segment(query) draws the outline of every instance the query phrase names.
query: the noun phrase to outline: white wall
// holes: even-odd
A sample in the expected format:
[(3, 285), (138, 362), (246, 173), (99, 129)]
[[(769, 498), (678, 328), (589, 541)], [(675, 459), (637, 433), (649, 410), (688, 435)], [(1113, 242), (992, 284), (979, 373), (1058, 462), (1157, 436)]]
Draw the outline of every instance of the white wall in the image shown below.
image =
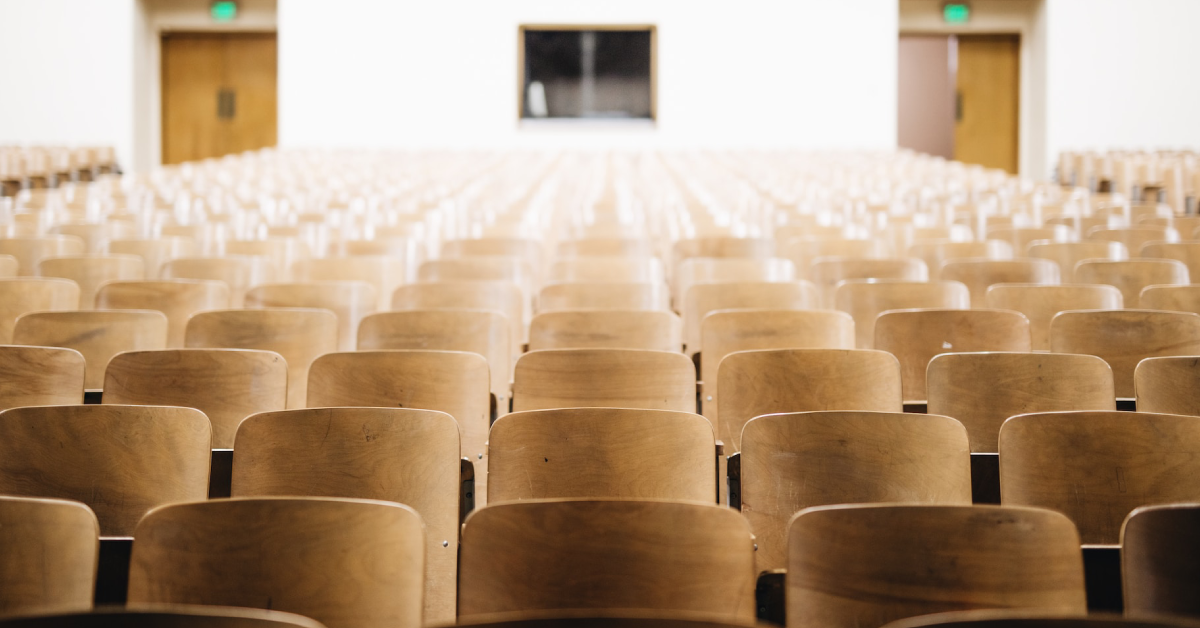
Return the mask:
[(134, 36), (135, 0), (0, 0), (0, 25), (4, 25), (0, 41), (0, 77), (4, 77), (0, 95), (0, 144), (115, 145), (119, 163), (129, 164), (133, 154)]
[(1048, 154), (1056, 156), (1061, 150), (1122, 147), (1143, 148), (1200, 147), (1200, 56), (1197, 52), (1197, 28), (1200, 24), (1200, 3), (1196, 0), (1047, 0), (1047, 116)]
[[(611, 0), (582, 2), (557, 0), (443, 0), (432, 1), (350, 0), (328, 3), (305, 0), (279, 0), (280, 142), (286, 146), (341, 146), (436, 147), (593, 145), (672, 146), (694, 145), (891, 148), (896, 139), (897, 0), (743, 0), (733, 3), (710, 0)], [(656, 128), (583, 130), (522, 127), (518, 122), (518, 25), (523, 24), (656, 24), (658, 40), (658, 123)]]

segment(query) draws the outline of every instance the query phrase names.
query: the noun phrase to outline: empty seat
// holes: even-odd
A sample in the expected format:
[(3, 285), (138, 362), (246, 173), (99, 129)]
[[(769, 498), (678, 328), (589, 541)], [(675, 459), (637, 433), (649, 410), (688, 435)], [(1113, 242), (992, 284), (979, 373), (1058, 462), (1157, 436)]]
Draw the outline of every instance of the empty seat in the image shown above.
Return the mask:
[(145, 276), (149, 278), (159, 278), (162, 267), (170, 260), (197, 255), (199, 248), (194, 240), (182, 237), (161, 237), (153, 239), (113, 239), (109, 245), (109, 254), (134, 255), (143, 258)]
[(719, 417), (716, 433), (728, 452), (740, 451), (740, 440), (744, 425), (755, 417), (767, 414), (832, 410), (902, 412), (900, 365), (893, 355), (881, 351), (826, 349), (779, 349), (735, 352), (726, 356), (719, 365)]
[(83, 611), (92, 609), (99, 547), (99, 527), (95, 515), (83, 504), (71, 501), (0, 496), (0, 584), (0, 617)]
[(828, 307), (833, 307), (835, 302), (835, 290), (840, 282), (851, 280), (880, 279), (919, 282), (929, 281), (929, 273), (924, 261), (917, 258), (890, 258), (884, 259), (866, 258), (825, 258), (814, 261), (808, 275), (821, 292), (823, 303)]
[(696, 257), (723, 258), (767, 258), (773, 256), (775, 249), (775, 241), (768, 238), (744, 238), (725, 236), (709, 236), (676, 241), (672, 246), (672, 269), (676, 268), (683, 260)]
[(338, 346), (340, 351), (350, 351), (355, 348), (357, 329), (362, 318), (374, 312), (377, 304), (375, 290), (370, 284), (360, 281), (323, 281), (310, 283), (268, 284), (258, 286), (246, 292), (245, 303), (246, 309), (277, 308), (317, 308), (329, 310), (337, 316), (338, 328)]
[(986, 297), (988, 288), (994, 284), (1009, 283), (1034, 284), (1059, 284), (1059, 270), (1057, 264), (1049, 260), (1037, 259), (1002, 260), (974, 259), (948, 260), (943, 266), (940, 277), (944, 280), (958, 281), (967, 286), (971, 296), (971, 307), (976, 309), (987, 308)]
[(851, 505), (814, 507), (800, 512), (791, 522), (788, 533), (787, 624), (789, 628), (874, 628), (900, 618), (957, 610), (1014, 608), (1061, 614), (1085, 614), (1086, 608), (1083, 566), (1078, 534), (1069, 519), (1058, 513), (1042, 509), (974, 505)]
[(402, 503), (414, 508), (424, 522), (426, 534), (425, 622), (452, 621), (455, 617), (459, 512), (459, 427), (454, 418), (443, 412), (405, 408), (342, 408), (301, 409), (257, 414), (243, 421), (238, 429), (232, 477), (232, 496), (241, 497), (298, 495), (372, 499)]
[(1099, 259), (1113, 261), (1128, 260), (1130, 251), (1121, 242), (1098, 241), (1062, 242), (1041, 241), (1030, 244), (1028, 248), (1028, 255), (1033, 258), (1047, 259), (1056, 262), (1059, 266), (1061, 282), (1079, 281), (1075, 276), (1075, 270), (1079, 262), (1086, 260), (1095, 260)]
[(108, 310), (104, 311), (36, 312), (23, 315), (15, 323), (12, 344), (71, 348), (79, 352), (86, 359), (84, 384), (86, 389), (102, 389), (104, 381), (104, 370), (113, 356), (124, 351), (165, 349), (167, 339), (167, 319), (161, 312), (146, 310)]
[(637, 238), (613, 237), (593, 237), (559, 242), (557, 246), (557, 255), (562, 258), (616, 257), (639, 258), (648, 258), (655, 255), (653, 243), (649, 239)]
[(1078, 263), (1076, 270), (1076, 280), (1080, 283), (1113, 285), (1120, 290), (1126, 307), (1139, 307), (1139, 296), (1143, 288), (1152, 285), (1182, 285), (1190, 283), (1187, 267), (1181, 262), (1175, 260), (1134, 258), (1129, 260), (1117, 261), (1088, 260)]
[(1195, 594), (1200, 585), (1200, 545), (1195, 531), (1200, 528), (1200, 504), (1188, 503), (1139, 507), (1131, 512), (1125, 521), (1121, 531), (1121, 567), (1124, 609), (1127, 616), (1175, 615), (1195, 617), (1200, 614), (1200, 603)]
[(787, 282), (796, 280), (794, 264), (789, 260), (780, 258), (721, 258), (693, 257), (682, 261), (675, 270), (673, 277), (673, 290), (672, 299), (678, 309), (681, 305), (684, 296), (691, 286), (702, 283), (763, 282)]
[(292, 281), (291, 272), (292, 265), (298, 260), (308, 258), (310, 254), (307, 244), (297, 239), (283, 238), (270, 238), (262, 240), (229, 240), (224, 243), (226, 255), (243, 256), (262, 256), (270, 260), (275, 276), (275, 281)]
[(0, 254), (0, 278), (13, 278), (18, 276), (18, 260), (14, 255)]
[(1149, 357), (1187, 355), (1200, 355), (1200, 315), (1190, 313), (1147, 310), (1116, 310), (1112, 311), (1069, 311), (1058, 314), (1051, 323), (1051, 350), (1056, 353), (1070, 353), (1095, 355), (1105, 360), (1113, 370), (1115, 393), (1118, 398), (1134, 398), (1134, 370), (1141, 360)]
[(102, 536), (130, 536), (138, 520), (153, 508), (168, 503), (206, 499), (208, 493), (211, 440), (211, 425), (203, 413), (192, 408), (100, 405), (75, 405), (13, 408), (0, 412), (0, 494), (68, 499), (82, 502), (96, 512)]
[(490, 431), (489, 446), (488, 503), (547, 498), (590, 498), (665, 499), (715, 502), (717, 491), (717, 471), (714, 435), (711, 423), (694, 413), (623, 408), (567, 408), (517, 412), (498, 419)]
[(1136, 406), (1138, 411), (1200, 416), (1200, 357), (1192, 356), (1156, 357), (1144, 359), (1136, 365), (1134, 376), (1135, 382)]
[(514, 283), (502, 281), (456, 281), (452, 282), (420, 283), (401, 286), (393, 293), (391, 310), (464, 309), (492, 310), (503, 314), (508, 318), (511, 329), (511, 348), (515, 355), (519, 354), (525, 341), (526, 309), (520, 287)]
[(405, 259), (385, 256), (355, 256), (351, 257), (305, 259), (293, 263), (292, 272), (293, 281), (306, 283), (335, 281), (342, 282), (366, 282), (374, 288), (374, 294), (378, 301), (374, 308), (383, 311), (387, 310), (391, 302), (391, 296), (395, 289), (404, 282), (406, 275)]
[(532, 269), (521, 258), (500, 256), (483, 257), (448, 258), (428, 261), (422, 264), (418, 271), (418, 278), (422, 282), (500, 281), (513, 283), (521, 287), (526, 301), (531, 297), (535, 282)]
[(121, 255), (102, 257), (52, 257), (42, 259), (38, 266), (38, 274), (44, 277), (56, 277), (74, 281), (80, 288), (79, 310), (93, 310), (97, 292), (101, 286), (109, 281), (130, 280), (142, 280), (144, 277), (142, 260), (136, 256)]
[(544, 253), (541, 242), (533, 239), (506, 237), (485, 237), (483, 238), (451, 240), (442, 243), (441, 254), (442, 258), (457, 258), (495, 256), (503, 256), (519, 258), (536, 270), (540, 269)]
[(130, 405), (164, 405), (196, 408), (205, 413), (212, 425), (212, 448), (232, 449), (234, 442), (234, 435), (242, 419), (256, 413), (285, 409), (287, 396), (287, 363), (279, 354), (268, 351), (236, 349), (192, 349), (132, 351), (116, 355), (109, 363), (105, 372), (103, 403)]
[(538, 293), (537, 310), (543, 313), (565, 310), (592, 309), (641, 310), (668, 310), (668, 295), (665, 285), (648, 283), (575, 282), (577, 283), (554, 283), (546, 286)]
[(900, 362), (904, 401), (921, 403), (927, 400), (926, 371), (930, 361), (938, 354), (986, 351), (1031, 352), (1029, 322), (1020, 312), (1001, 310), (977, 310), (897, 310), (885, 312), (878, 317), (875, 327), (875, 349), (891, 352)]
[(1110, 228), (1098, 227), (1090, 229), (1087, 234), (1087, 240), (1095, 240), (1119, 242), (1125, 245), (1131, 253), (1138, 253), (1144, 244), (1157, 241), (1174, 242), (1179, 242), (1179, 234), (1173, 227), (1167, 226), (1139, 225), (1135, 227)]
[(38, 263), (44, 259), (54, 257), (81, 256), (85, 254), (85, 248), (84, 241), (79, 237), (67, 235), (52, 235), (35, 237), (0, 238), (0, 254), (10, 255), (16, 259), (18, 264), (18, 276), (36, 276), (38, 272)]
[(848, 313), (853, 317), (855, 325), (856, 344), (859, 349), (868, 349), (874, 347), (876, 318), (883, 312), (888, 310), (922, 308), (933, 309), (968, 309), (970, 305), (969, 291), (963, 283), (946, 281), (926, 282), (858, 280), (846, 281), (838, 287), (835, 294), (835, 308)]
[(882, 256), (884, 247), (877, 240), (853, 239), (786, 238), (780, 240), (778, 255), (791, 260), (795, 266), (798, 277), (804, 279), (809, 277), (812, 263), (819, 258), (827, 257), (846, 258), (874, 258)]
[(259, 498), (222, 500), (173, 505), (154, 510), (139, 523), (129, 569), (128, 607), (134, 609), (166, 603), (234, 606), (280, 610), (311, 617), (331, 628), (365, 628), (385, 625), (400, 628), (421, 627), (425, 544), (421, 518), (409, 507), (391, 502), (319, 498)]
[(1200, 314), (1200, 285), (1194, 284), (1187, 285), (1153, 285), (1143, 288), (1139, 296), (1138, 306), (1145, 309), (1164, 310), (1195, 313)]
[(517, 360), (514, 370), (513, 411), (579, 407), (637, 408), (696, 412), (695, 388), (696, 374), (693, 363), (681, 353), (627, 349), (557, 349), (526, 353)]
[(64, 279), (40, 278), (17, 278), (15, 279), (0, 279), (0, 344), (12, 344), (13, 327), (20, 316), (31, 312), (62, 311), (76, 310), (79, 306), (80, 296), (79, 286), (72, 281)]
[(690, 355), (702, 351), (701, 324), (705, 316), (712, 311), (736, 308), (787, 309), (813, 309), (818, 306), (820, 297), (814, 285), (806, 281), (780, 283), (756, 282), (712, 283), (695, 285), (686, 293), (682, 310), (685, 348)]
[(83, 355), (74, 349), (36, 346), (0, 345), (0, 410), (16, 407), (78, 404), (83, 403), (85, 362)]
[(539, 314), (532, 319), (529, 334), (529, 350), (577, 348), (623, 348), (665, 351), (682, 351), (681, 319), (675, 313), (665, 311), (609, 310), (565, 310)]
[(907, 255), (924, 260), (928, 266), (930, 280), (939, 280), (943, 264), (951, 260), (970, 259), (1009, 260), (1013, 258), (1012, 244), (999, 240), (984, 240), (959, 242), (953, 241), (918, 242), (909, 247)]
[(984, 353), (946, 353), (932, 358), (927, 369), (928, 411), (932, 414), (951, 416), (963, 423), (970, 437), (971, 451), (996, 453), (1000, 427), (1009, 417), (1024, 413), (1076, 410), (1115, 410), (1115, 398), (1111, 368), (1101, 359), (1090, 355), (988, 352)]
[(563, 259), (555, 262), (550, 268), (547, 280), (551, 282), (569, 283), (616, 282), (662, 284), (664, 280), (664, 273), (661, 262), (657, 258), (647, 257), (585, 257), (579, 258)]
[(805, 507), (832, 504), (882, 502), (971, 504), (971, 480), (967, 432), (959, 422), (945, 416), (883, 412), (831, 412), (777, 413), (755, 418), (746, 423), (741, 435), (741, 510), (751, 524), (757, 543), (756, 561), (759, 572), (787, 567), (787, 526), (793, 515)]
[(326, 309), (273, 308), (260, 310), (230, 310), (203, 312), (192, 317), (187, 326), (186, 346), (190, 348), (219, 348), (263, 350), (277, 353), (283, 357), (287, 366), (287, 408), (305, 408), (309, 366), (318, 356), (337, 351), (337, 320), (335, 315)]
[(1048, 285), (1028, 284), (996, 284), (987, 289), (986, 307), (1021, 312), (1029, 320), (1032, 348), (1037, 351), (1046, 351), (1050, 349), (1050, 327), (1052, 319), (1060, 312), (1071, 310), (1120, 310), (1124, 302), (1120, 291), (1113, 286), (1097, 284)]
[(1195, 417), (1139, 412), (1081, 411), (1027, 414), (1010, 418), (1001, 428), (999, 440), (1001, 498), (1004, 504), (1047, 507), (1063, 512), (1075, 522), (1084, 544), (1117, 544), (1122, 523), (1131, 510), (1144, 505), (1200, 500), (1200, 422)]
[(230, 296), (230, 307), (239, 308), (243, 306), (245, 293), (250, 287), (275, 281), (275, 268), (266, 257), (238, 256), (230, 255), (225, 257), (188, 257), (171, 260), (164, 264), (160, 273), (161, 277), (167, 279), (187, 279), (220, 281), (228, 285)]
[(161, 312), (167, 317), (168, 327), (167, 348), (179, 348), (184, 346), (186, 329), (191, 317), (202, 312), (229, 308), (230, 296), (228, 287), (223, 282), (203, 280), (159, 280), (155, 281), (121, 281), (107, 283), (100, 288), (96, 297), (96, 309), (123, 310), (127, 309), (154, 310)]
[(1170, 242), (1155, 242), (1151, 241), (1142, 245), (1140, 252), (1141, 258), (1172, 259), (1180, 262), (1187, 266), (1190, 278), (1200, 278), (1200, 241)]
[(1073, 234), (1071, 229), (1063, 225), (1043, 227), (1016, 227), (1006, 226), (988, 227), (987, 232), (987, 239), (1003, 240), (1011, 244), (1016, 255), (1021, 256), (1027, 254), (1032, 243), (1043, 240), (1053, 242), (1068, 242), (1073, 240)]
[(752, 539), (748, 524), (738, 512), (720, 506), (664, 501), (587, 500), (542, 500), (498, 504), (472, 512), (463, 529), (459, 586), (459, 617), (464, 618), (500, 612), (599, 609), (700, 613), (713, 618), (753, 620), (755, 576)]

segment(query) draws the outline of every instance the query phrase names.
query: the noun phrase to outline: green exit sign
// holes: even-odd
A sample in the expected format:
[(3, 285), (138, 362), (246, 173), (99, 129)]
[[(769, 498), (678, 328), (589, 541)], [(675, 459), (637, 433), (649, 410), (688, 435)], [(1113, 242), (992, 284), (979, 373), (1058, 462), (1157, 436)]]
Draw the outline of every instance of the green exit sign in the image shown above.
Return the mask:
[(946, 23), (953, 24), (962, 24), (968, 22), (970, 17), (970, 6), (965, 3), (948, 3), (943, 6), (943, 18)]
[(236, 2), (232, 0), (217, 0), (212, 3), (210, 10), (211, 18), (218, 22), (226, 22), (234, 20), (237, 17), (238, 7)]

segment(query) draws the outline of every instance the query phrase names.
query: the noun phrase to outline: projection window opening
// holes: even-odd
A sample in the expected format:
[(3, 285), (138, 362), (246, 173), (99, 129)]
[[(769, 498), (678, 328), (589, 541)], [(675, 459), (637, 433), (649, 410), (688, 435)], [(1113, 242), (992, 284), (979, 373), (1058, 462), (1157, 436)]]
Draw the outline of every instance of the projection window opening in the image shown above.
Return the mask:
[(628, 119), (653, 120), (655, 116), (655, 29), (651, 26), (625, 27), (545, 27), (523, 26), (521, 30), (521, 65), (520, 118), (525, 119)]

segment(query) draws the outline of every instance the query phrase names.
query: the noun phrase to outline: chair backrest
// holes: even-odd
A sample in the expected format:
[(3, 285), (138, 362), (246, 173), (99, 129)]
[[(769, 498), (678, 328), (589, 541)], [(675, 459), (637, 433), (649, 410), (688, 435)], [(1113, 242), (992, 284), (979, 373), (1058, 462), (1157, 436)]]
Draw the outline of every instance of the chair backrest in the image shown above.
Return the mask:
[(131, 351), (165, 349), (167, 340), (167, 318), (161, 312), (149, 310), (100, 310), (64, 312), (34, 312), (21, 316), (14, 327), (12, 344), (73, 348), (85, 357), (85, 389), (102, 389), (104, 382), (104, 371), (111, 359), (120, 352)]
[(1144, 505), (1200, 500), (1200, 421), (1195, 417), (1140, 412), (1080, 411), (1026, 414), (1010, 418), (1001, 428), (999, 440), (1001, 501), (1006, 504), (1040, 506), (1062, 511), (1074, 521), (1084, 544), (1117, 544), (1122, 523), (1131, 510)]
[(1050, 322), (1060, 312), (1071, 310), (1118, 310), (1123, 308), (1123, 299), (1119, 290), (1112, 286), (1095, 284), (1047, 285), (1031, 284), (996, 284), (987, 289), (986, 307), (1021, 312), (1029, 320), (1032, 349), (1039, 351), (1050, 350)]
[(918, 258), (825, 258), (813, 261), (808, 276), (821, 291), (822, 301), (826, 307), (833, 307), (835, 302), (835, 290), (841, 281), (875, 279), (921, 282), (928, 281), (929, 277), (928, 269), (924, 261)]
[(0, 254), (9, 255), (17, 259), (18, 267), (18, 276), (36, 276), (38, 272), (38, 265), (41, 260), (52, 257), (81, 256), (85, 254), (86, 248), (83, 239), (76, 236), (66, 235), (50, 235), (35, 237), (0, 238)]
[(85, 505), (73, 501), (0, 496), (0, 556), (4, 557), (0, 562), (0, 617), (92, 610), (99, 552), (99, 525), (94, 514)]
[(875, 327), (875, 349), (891, 352), (899, 360), (903, 385), (903, 397), (906, 402), (922, 402), (927, 400), (926, 371), (931, 360), (938, 354), (987, 351), (1030, 352), (1031, 348), (1029, 322), (1021, 313), (1007, 310), (939, 310), (897, 310), (884, 312), (878, 317)]
[(17, 319), (22, 315), (33, 312), (78, 310), (80, 301), (80, 288), (75, 282), (65, 279), (43, 278), (31, 278), (0, 279), (0, 344), (12, 344), (13, 328)]
[(442, 411), (454, 417), (460, 429), (462, 456), (470, 459), (476, 468), (477, 494), (486, 495), (487, 471), (486, 443), (490, 420), (490, 380), (486, 359), (479, 354), (454, 351), (390, 350), (331, 353), (316, 358), (309, 371), (307, 402), (309, 408), (345, 406), (407, 408)]
[(1036, 241), (1067, 242), (1072, 240), (1073, 233), (1069, 227), (1061, 225), (1042, 227), (1022, 227), (1000, 226), (987, 228), (987, 239), (994, 239), (1008, 241), (1013, 247), (1014, 252), (1018, 255), (1025, 255), (1030, 245)]
[(1066, 311), (1055, 316), (1051, 324), (1051, 350), (1056, 353), (1070, 353), (1096, 355), (1107, 361), (1113, 371), (1115, 393), (1118, 398), (1134, 398), (1134, 370), (1142, 359), (1161, 356), (1200, 355), (1200, 315), (1190, 313), (1147, 310), (1110, 310), (1106, 311)]
[(709, 236), (696, 238), (680, 240), (674, 243), (672, 247), (672, 272), (685, 259), (696, 257), (735, 258), (767, 258), (773, 256), (775, 249), (775, 243), (773, 239), (767, 238), (744, 238), (724, 236)]
[(387, 310), (391, 302), (391, 296), (395, 289), (404, 282), (406, 270), (405, 260), (401, 258), (381, 256), (355, 256), (349, 257), (304, 259), (293, 263), (292, 270), (293, 281), (308, 283), (315, 282), (342, 281), (364, 282), (370, 284), (377, 302), (373, 309), (381, 311)]
[(719, 395), (718, 375), (720, 361), (732, 352), (761, 349), (816, 348), (841, 349), (853, 349), (855, 344), (853, 319), (847, 313), (829, 310), (808, 310), (736, 309), (713, 311), (704, 317), (701, 326), (702, 343), (705, 348), (700, 359), (703, 390), (701, 407), (704, 415), (714, 421), (718, 419)]
[(541, 242), (535, 239), (506, 237), (484, 237), (482, 238), (451, 240), (442, 243), (440, 254), (444, 258), (458, 258), (492, 256), (504, 256), (520, 258), (536, 270), (540, 268), (544, 252)]
[(1129, 259), (1129, 250), (1121, 242), (1099, 241), (1069, 242), (1037, 241), (1028, 246), (1028, 257), (1051, 260), (1058, 263), (1061, 281), (1065, 283), (1078, 280), (1075, 276), (1075, 270), (1078, 263), (1084, 260), (1107, 260), (1116, 261)]
[(664, 280), (664, 271), (660, 260), (652, 257), (584, 257), (558, 260), (551, 265), (547, 278), (549, 282), (572, 283), (614, 282), (663, 284)]
[(282, 410), (286, 407), (288, 365), (281, 355), (270, 351), (235, 349), (200, 349), (195, 348), (152, 351), (131, 351), (116, 355), (109, 363), (105, 373), (103, 403), (125, 405), (164, 405), (196, 408), (205, 413), (212, 425), (212, 448), (231, 450), (239, 423), (246, 417), (259, 412)]
[(874, 346), (876, 318), (883, 312), (890, 310), (920, 308), (967, 309), (971, 306), (968, 288), (960, 282), (948, 281), (925, 282), (852, 280), (840, 284), (835, 293), (835, 308), (848, 313), (853, 317), (855, 326), (856, 344), (859, 349), (869, 349)]
[(276, 280), (276, 270), (268, 258), (260, 256), (241, 256), (230, 255), (223, 257), (192, 257), (170, 260), (163, 265), (160, 274), (164, 279), (187, 279), (221, 281), (229, 287), (231, 307), (239, 308), (243, 307), (245, 293), (250, 287), (271, 282)]
[(1171, 259), (1179, 261), (1187, 266), (1190, 278), (1200, 279), (1200, 241), (1191, 240), (1182, 242), (1168, 242), (1154, 241), (1143, 244), (1139, 254), (1142, 258)]
[(96, 297), (96, 308), (119, 310), (129, 309), (154, 310), (161, 312), (168, 318), (168, 348), (179, 348), (184, 346), (187, 325), (192, 316), (205, 311), (225, 309), (231, 305), (229, 287), (221, 282), (205, 280), (158, 280), (154, 281), (120, 281), (107, 283), (98, 290)]
[(696, 372), (693, 363), (681, 353), (630, 349), (556, 349), (526, 353), (517, 360), (514, 370), (513, 411), (582, 407), (634, 408), (696, 412), (695, 391)]
[(540, 500), (499, 504), (475, 511), (467, 520), (462, 535), (458, 610), (460, 618), (502, 612), (566, 609), (629, 609), (701, 613), (714, 618), (753, 620), (755, 576), (752, 540), (749, 526), (738, 512), (714, 505), (669, 501), (585, 500)]
[(36, 346), (0, 345), (0, 410), (16, 407), (81, 404), (84, 397), (85, 360), (83, 355), (74, 349)]
[(804, 279), (809, 277), (812, 265), (815, 260), (823, 257), (868, 258), (882, 256), (884, 247), (877, 240), (855, 239), (794, 238), (781, 238), (777, 255), (792, 260), (798, 277)]
[(156, 406), (75, 405), (13, 408), (0, 413), (0, 494), (71, 499), (85, 503), (96, 513), (103, 536), (129, 536), (140, 518), (150, 509), (166, 503), (207, 499), (211, 442), (211, 425), (202, 412), (189, 408)]
[(971, 451), (996, 453), (1000, 427), (1009, 417), (1024, 413), (1076, 410), (1115, 410), (1115, 397), (1111, 367), (1101, 359), (1090, 355), (994, 352), (978, 353), (956, 353), (937, 355), (930, 361), (927, 372), (928, 408), (929, 413), (951, 416), (963, 423), (970, 437)]
[(682, 261), (675, 270), (672, 278), (673, 288), (672, 299), (677, 304), (682, 303), (683, 297), (691, 286), (701, 283), (762, 282), (789, 282), (795, 280), (795, 268), (791, 260), (780, 258), (724, 258), (692, 257)]
[(745, 424), (753, 418), (767, 414), (832, 410), (894, 412), (902, 412), (900, 365), (894, 356), (884, 351), (828, 349), (778, 349), (734, 352), (726, 356), (719, 365), (719, 418), (716, 431), (728, 454), (740, 450), (740, 440)]
[(687, 353), (692, 354), (702, 351), (701, 324), (705, 316), (712, 311), (736, 308), (789, 309), (815, 309), (819, 303), (819, 295), (815, 286), (807, 281), (791, 282), (741, 282), (696, 284), (685, 293), (682, 311), (684, 330), (684, 342)]
[(1156, 357), (1144, 359), (1135, 366), (1134, 383), (1136, 398), (1136, 406), (1139, 411), (1196, 416), (1200, 416), (1200, 358), (1192, 356), (1180, 356), (1176, 357)]
[(850, 412), (831, 411), (763, 415), (746, 422), (741, 435), (741, 508), (751, 525), (757, 541), (756, 562), (758, 571), (787, 568), (787, 525), (795, 513), (807, 507), (832, 504), (885, 502), (971, 504), (971, 478), (967, 432), (959, 422), (945, 416), (883, 412)]
[(970, 292), (972, 308), (986, 308), (986, 296), (988, 288), (994, 284), (1007, 283), (1038, 284), (1060, 284), (1058, 264), (1050, 260), (1031, 258), (1012, 260), (964, 259), (946, 261), (941, 270), (940, 279), (958, 281), (967, 286)]
[(481, 354), (487, 361), (491, 378), (491, 392), (496, 397), (499, 411), (503, 414), (507, 409), (511, 386), (513, 354), (509, 321), (504, 314), (494, 311), (462, 309), (443, 309), (439, 310), (415, 310), (372, 314), (363, 319), (358, 330), (357, 350), (416, 350), (463, 351)]
[(301, 409), (257, 414), (243, 421), (238, 429), (232, 476), (233, 497), (280, 496), (318, 496), (372, 499), (402, 503), (411, 507), (420, 515), (426, 530), (425, 621), (454, 621), (456, 600), (459, 511), (460, 448), (458, 423), (444, 412), (406, 408), (340, 408)]
[(291, 268), (293, 263), (301, 259), (307, 258), (310, 254), (308, 245), (301, 240), (288, 238), (270, 238), (263, 240), (228, 240), (224, 243), (226, 255), (249, 256), (262, 256), (269, 259), (276, 276), (275, 281), (291, 281)]
[(710, 422), (693, 413), (623, 408), (566, 408), (511, 413), (497, 420), (490, 431), (488, 503), (547, 498), (589, 498), (664, 499), (716, 502), (717, 474), (714, 433)]
[(182, 237), (162, 237), (151, 239), (114, 239), (109, 244), (109, 254), (135, 255), (143, 258), (145, 276), (149, 278), (158, 278), (162, 268), (168, 261), (179, 258), (195, 256), (198, 252), (198, 246), (194, 240)]
[(580, 348), (623, 348), (665, 351), (682, 351), (681, 319), (677, 314), (665, 311), (627, 310), (565, 310), (540, 314), (534, 317), (531, 323), (529, 335), (529, 350)]
[(1140, 307), (1144, 309), (1165, 310), (1196, 313), (1200, 314), (1200, 285), (1194, 284), (1187, 285), (1151, 285), (1142, 289), (1138, 302)]
[(651, 240), (643, 238), (609, 237), (593, 237), (559, 242), (557, 246), (557, 255), (562, 258), (615, 257), (640, 258), (649, 258), (655, 255), (654, 244)]
[(1129, 251), (1135, 253), (1141, 250), (1145, 243), (1158, 241), (1179, 242), (1179, 233), (1171, 226), (1138, 225), (1134, 227), (1126, 227), (1114, 228), (1096, 227), (1089, 230), (1087, 234), (1087, 240), (1094, 240), (1119, 242), (1125, 245)]
[(18, 260), (14, 255), (0, 254), (0, 278), (13, 278), (18, 276)]
[(1139, 297), (1143, 288), (1153, 285), (1185, 285), (1189, 283), (1187, 267), (1181, 262), (1175, 260), (1135, 258), (1121, 261), (1095, 260), (1086, 260), (1079, 263), (1076, 268), (1076, 280), (1081, 283), (1113, 285), (1120, 290), (1126, 307), (1139, 307)]
[(897, 619), (945, 611), (998, 608), (1036, 609), (1043, 612), (1085, 614), (1086, 606), (1083, 566), (1078, 534), (1069, 519), (1059, 513), (1044, 509), (975, 505), (850, 505), (816, 507), (799, 512), (788, 530), (787, 625), (791, 628), (875, 628)]
[(1013, 258), (1013, 249), (1010, 243), (999, 240), (984, 240), (963, 242), (949, 241), (919, 242), (909, 247), (907, 255), (924, 260), (928, 266), (930, 280), (939, 280), (943, 263), (953, 260), (970, 259), (1009, 260)]
[(499, 281), (515, 283), (522, 288), (524, 298), (531, 296), (529, 291), (534, 287), (533, 271), (525, 260), (519, 257), (507, 256), (484, 256), (479, 257), (445, 258), (423, 262), (418, 271), (418, 279), (423, 282)]
[(142, 259), (127, 254), (101, 257), (52, 257), (42, 259), (38, 266), (39, 275), (45, 277), (55, 277), (74, 281), (80, 288), (79, 310), (93, 310), (96, 295), (101, 286), (109, 281), (132, 280), (142, 280), (144, 276)]
[(391, 309), (396, 311), (438, 309), (476, 309), (500, 312), (508, 318), (511, 329), (511, 348), (516, 356), (525, 341), (525, 327), (527, 323), (525, 300), (520, 287), (514, 283), (502, 281), (449, 281), (443, 282), (410, 284), (399, 287), (393, 294)]
[(138, 525), (129, 570), (128, 607), (137, 609), (165, 603), (219, 605), (282, 610), (314, 618), (330, 628), (366, 628), (380, 626), (421, 627), (425, 540), (420, 515), (405, 505), (381, 501), (317, 498), (256, 498), (220, 500), (167, 506), (150, 512)]
[(665, 284), (647, 283), (576, 282), (572, 283), (553, 283), (543, 287), (538, 296), (538, 311), (544, 313), (565, 310), (590, 309), (643, 310), (669, 311), (667, 290)]
[(287, 366), (287, 408), (304, 408), (306, 403), (308, 374), (311, 363), (320, 355), (337, 351), (337, 316), (330, 311), (322, 309), (282, 308), (269, 308), (258, 310), (229, 310), (202, 312), (192, 317), (187, 324), (186, 346), (190, 348), (216, 348), (249, 349), (275, 352), (282, 356)]
[[(244, 608), (186, 605), (157, 605), (152, 609), (137, 610), (116, 606), (104, 606), (88, 612), (76, 613), (27, 616), (0, 621), (2, 628), (106, 628), (114, 626), (125, 628), (325, 628), (323, 624), (309, 618), (286, 612)], [(722, 628), (719, 626), (699, 626), (695, 628)]]
[(347, 351), (353, 350), (356, 343), (357, 328), (362, 318), (376, 310), (377, 304), (376, 290), (369, 283), (362, 281), (315, 281), (306, 283), (281, 283), (260, 285), (247, 291), (244, 306), (248, 309), (275, 308), (317, 308), (329, 310), (338, 317), (338, 350)]
[(1131, 512), (1124, 522), (1121, 532), (1121, 568), (1124, 610), (1130, 616), (1170, 615), (1195, 617), (1200, 614), (1200, 602), (1194, 593), (1200, 586), (1200, 543), (1195, 531), (1200, 528), (1200, 503), (1187, 503), (1139, 507)]

